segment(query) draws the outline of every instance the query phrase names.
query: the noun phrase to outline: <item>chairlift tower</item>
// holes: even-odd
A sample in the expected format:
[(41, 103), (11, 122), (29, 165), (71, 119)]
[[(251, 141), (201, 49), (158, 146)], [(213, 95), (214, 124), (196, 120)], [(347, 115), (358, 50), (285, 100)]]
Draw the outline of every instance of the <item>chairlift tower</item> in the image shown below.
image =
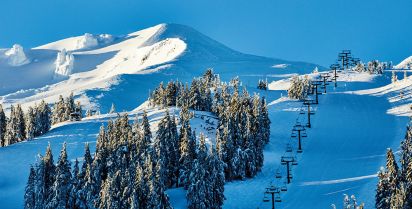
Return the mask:
[(340, 65), (338, 64), (332, 64), (330, 67), (333, 72), (333, 77), (332, 79), (334, 82), (335, 87), (337, 87), (337, 79), (339, 76), (337, 74), (337, 70), (339, 69)]
[(270, 201), (268, 196), (266, 195), (271, 195), (272, 205), (272, 209), (275, 209), (275, 202), (281, 202), (280, 193), (281, 189), (280, 188), (273, 185), (269, 186), (271, 187), (266, 188), (266, 190), (264, 194), (264, 197), (263, 202), (268, 202)]
[(326, 82), (329, 82), (328, 79), (330, 76), (329, 74), (322, 74), (320, 75), (323, 81), (323, 86), (321, 88), (325, 89), (324, 90), (325, 95), (327, 92), (327, 87), (325, 86), (330, 85)]
[(297, 124), (293, 127), (292, 132), (292, 138), (297, 138), (298, 140), (298, 147), (297, 151), (298, 153), (302, 153), (303, 152), (302, 145), (302, 138), (306, 138), (307, 136), (305, 126), (304, 126), (300, 124)]
[(287, 184), (291, 183), (292, 176), (291, 171), (291, 165), (297, 165), (297, 161), (295, 157), (287, 156), (282, 156), (281, 159), (281, 163), (282, 165), (286, 165), (287, 177), (286, 175), (287, 180)]
[(315, 115), (313, 114), (315, 113), (311, 112), (311, 104), (314, 104), (314, 101), (311, 99), (305, 99), (303, 104), (306, 106), (307, 106), (307, 122), (308, 120), (306, 127), (311, 128), (311, 115)]
[(338, 54), (338, 61), (341, 61), (343, 71), (344, 70), (346, 70), (349, 66), (349, 61), (352, 56), (351, 51), (352, 50), (341, 50), (343, 51)]
[(318, 86), (322, 85), (322, 81), (318, 80), (315, 80), (311, 82), (312, 87), (313, 85), (315, 97), (315, 103), (313, 104), (318, 104), (318, 96), (320, 93), (318, 91)]

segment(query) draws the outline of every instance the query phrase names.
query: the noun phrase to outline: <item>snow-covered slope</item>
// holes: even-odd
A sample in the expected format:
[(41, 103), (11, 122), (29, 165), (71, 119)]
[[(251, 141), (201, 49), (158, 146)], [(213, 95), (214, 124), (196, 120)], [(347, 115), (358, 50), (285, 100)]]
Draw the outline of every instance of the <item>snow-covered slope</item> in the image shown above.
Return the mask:
[(409, 69), (410, 65), (412, 65), (412, 56), (409, 57), (405, 59), (397, 65), (393, 67), (396, 69)]
[[(129, 98), (138, 98), (140, 102), (144, 101), (138, 97), (146, 96), (148, 89), (153, 89), (157, 82), (153, 83), (151, 79), (166, 81), (175, 78), (187, 81), (193, 77), (198, 75), (207, 68), (212, 67), (224, 77), (231, 77), (235, 72), (240, 76), (256, 77), (255, 78), (275, 74), (302, 72), (308, 72), (314, 69), (317, 65), (299, 62), (293, 62), (244, 54), (233, 50), (217, 42), (189, 27), (176, 24), (162, 24), (123, 36), (115, 37), (107, 34), (99, 35), (86, 34), (82, 36), (68, 38), (25, 51), (32, 63), (12, 67), (0, 60), (0, 101), (7, 107), (13, 103), (21, 103), (24, 107), (44, 99), (48, 102), (54, 102), (60, 94), (66, 95), (72, 92), (79, 97), (83, 96), (86, 102), (91, 102), (105, 110), (109, 97), (102, 97), (101, 94), (110, 94), (107, 89), (122, 88), (124, 94), (129, 93)], [(59, 56), (65, 50), (70, 56), (62, 62)], [(136, 91), (135, 86), (129, 86), (128, 83), (139, 84), (140, 89)], [(280, 69), (271, 67), (280, 64), (286, 66)], [(124, 105), (121, 109), (131, 109), (131, 105)]]
[[(396, 114), (388, 114), (386, 112), (398, 104), (391, 102), (394, 84), (390, 84), (390, 73), (380, 76), (354, 73), (340, 74), (338, 88), (328, 85), (328, 94), (320, 95), (320, 104), (313, 107), (312, 128), (308, 130), (308, 137), (303, 140), (303, 154), (292, 153), (298, 158), (298, 165), (292, 168), (292, 183), (287, 186), (288, 191), (281, 194), (282, 202), (277, 204), (276, 208), (300, 209), (315, 208), (329, 208), (331, 203), (340, 204), (344, 193), (356, 195), (360, 202), (366, 202), (366, 208), (373, 208), (375, 187), (377, 182), (376, 173), (385, 162), (385, 152), (387, 147), (397, 149), (403, 136), (407, 119)], [(290, 143), (295, 151), (297, 144), (296, 139), (290, 137), (292, 127), (296, 122), (307, 123), (306, 115), (301, 113), (302, 103), (281, 96), (286, 94), (283, 86), (289, 81), (285, 78), (279, 82), (272, 82), (272, 87), (279, 90), (257, 91), (255, 86), (249, 86), (247, 91), (259, 93), (267, 98), (271, 123), (271, 139), (264, 152), (264, 166), (262, 172), (252, 179), (228, 182), (225, 187), (225, 208), (247, 209), (252, 208), (270, 208), (270, 204), (262, 201), (264, 191), (271, 183), (280, 186), (284, 185), (285, 178), (277, 179), (274, 175), (279, 168), (284, 178), (286, 170), (280, 162), (280, 157), (285, 154), (286, 143)], [(0, 205), (6, 205), (10, 208), (20, 208), (23, 200), (23, 192), (30, 165), (34, 163), (38, 153), (44, 153), (45, 148), (50, 141), (56, 157), (64, 140), (68, 143), (68, 155), (72, 161), (82, 156), (85, 141), (90, 143), (93, 151), (99, 126), (116, 117), (116, 113), (87, 118), (82, 121), (66, 123), (56, 126), (48, 133), (32, 141), (14, 144), (0, 149), (0, 166), (7, 169), (0, 169)], [(186, 207), (185, 191), (180, 188), (167, 190), (173, 206), (177, 209)], [(158, 120), (164, 114), (164, 110), (147, 108), (153, 131), (155, 131)], [(129, 112), (131, 122), (148, 104), (135, 102), (128, 105), (138, 107)], [(195, 129), (204, 131), (206, 125), (199, 116), (190, 121)], [(395, 84), (405, 88), (410, 85), (409, 79)], [(125, 102), (121, 95), (112, 102)], [(111, 94), (122, 94), (116, 89), (110, 89)], [(197, 112), (196, 114), (208, 117), (207, 113)], [(205, 133), (212, 140), (214, 133)], [(279, 77), (269, 77), (269, 83)], [(131, 82), (127, 85), (137, 86), (138, 84)], [(410, 100), (405, 97), (402, 101), (406, 103)], [(178, 109), (171, 109), (171, 112), (178, 113)], [(123, 78), (127, 81), (131, 78)]]

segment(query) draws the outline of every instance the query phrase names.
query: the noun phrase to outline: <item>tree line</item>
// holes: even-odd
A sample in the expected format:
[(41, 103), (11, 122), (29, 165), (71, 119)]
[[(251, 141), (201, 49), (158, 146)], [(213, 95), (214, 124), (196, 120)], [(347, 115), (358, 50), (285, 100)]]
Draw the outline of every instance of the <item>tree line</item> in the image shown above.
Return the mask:
[(401, 143), (400, 150), (400, 158), (398, 163), (395, 157), (394, 152), (390, 149), (387, 150), (386, 159), (386, 168), (382, 168), (378, 173), (378, 182), (376, 192), (375, 201), (375, 205), (377, 209), (401, 209), (412, 208), (412, 128), (409, 124), (406, 131), (405, 138)]
[[(179, 82), (169, 82), (166, 88), (161, 84), (150, 96), (150, 104), (163, 107), (178, 106), (181, 110), (178, 118), (166, 111), (165, 116), (161, 119), (155, 137), (151, 132), (147, 112), (143, 113), (141, 120), (130, 124), (127, 114), (118, 117), (115, 121), (109, 121), (106, 128), (102, 126), (98, 135), (95, 155), (91, 156), (88, 145), (86, 145), (84, 159), (82, 165), (76, 160), (73, 169), (67, 159), (66, 146), (64, 145), (56, 166), (52, 159), (50, 145), (47, 149), (45, 156), (40, 158), (36, 165), (30, 169), (30, 173), (25, 191), (25, 208), (171, 208), (165, 189), (182, 186), (186, 191), (188, 208), (194, 209), (221, 208), (224, 200), (224, 182), (254, 176), (263, 167), (263, 146), (268, 142), (270, 134), (268, 112), (265, 100), (257, 95), (251, 97), (245, 89), (239, 94), (239, 79), (233, 79), (229, 85), (220, 83), (218, 76), (208, 70), (203, 77), (194, 79), (190, 87)], [(215, 145), (206, 143), (206, 137), (200, 132), (198, 139), (190, 124), (193, 113), (190, 109), (214, 112), (218, 120)]]
[[(223, 162), (219, 159), (216, 150), (213, 146), (207, 147), (204, 136), (200, 135), (199, 143), (196, 143), (195, 133), (190, 130), (190, 125), (186, 119), (181, 120), (181, 134), (178, 135), (175, 115), (171, 116), (167, 111), (164, 117), (160, 122), (156, 136), (152, 136), (146, 112), (143, 114), (141, 122), (137, 121), (130, 125), (126, 114), (117, 118), (114, 122), (109, 121), (107, 127), (102, 126), (97, 137), (96, 151), (93, 158), (87, 143), (82, 165), (76, 160), (73, 167), (67, 157), (66, 144), (63, 145), (57, 164), (54, 164), (50, 145), (47, 149), (45, 156), (41, 157), (34, 167), (31, 167), (24, 197), (25, 201), (25, 208), (74, 208), (78, 209), (105, 208), (157, 208), (162, 209), (171, 208), (168, 197), (164, 190), (171, 187), (184, 186), (187, 190), (188, 208), (221, 208), (224, 198), (223, 194), (224, 184)], [(188, 112), (182, 111), (181, 118)]]
[(256, 94), (251, 97), (245, 87), (240, 93), (240, 80), (237, 78), (232, 79), (229, 84), (220, 82), (219, 76), (215, 74), (209, 69), (199, 78), (195, 78), (190, 85), (184, 85), (178, 81), (170, 81), (165, 88), (162, 82), (150, 95), (149, 100), (151, 105), (157, 105), (162, 107), (173, 106), (190, 109), (204, 111), (209, 111), (213, 113), (217, 116), (218, 122), (216, 133), (216, 147), (219, 157), (224, 163), (224, 167), (226, 180), (242, 179), (255, 176), (261, 169), (263, 165), (263, 146), (269, 142), (270, 132), (270, 121), (266, 102), (264, 97), (261, 98)]
[(44, 100), (32, 107), (28, 107), (27, 111), (25, 114), (20, 104), (10, 106), (10, 117), (6, 117), (6, 116), (1, 104), (0, 105), (0, 145), (1, 147), (10, 145), (21, 141), (33, 139), (33, 138), (44, 134), (49, 131), (52, 124), (74, 119), (79, 120), (81, 119), (82, 112), (80, 103), (74, 104), (73, 93), (65, 99), (60, 95), (59, 101), (55, 103), (52, 111), (49, 105)]

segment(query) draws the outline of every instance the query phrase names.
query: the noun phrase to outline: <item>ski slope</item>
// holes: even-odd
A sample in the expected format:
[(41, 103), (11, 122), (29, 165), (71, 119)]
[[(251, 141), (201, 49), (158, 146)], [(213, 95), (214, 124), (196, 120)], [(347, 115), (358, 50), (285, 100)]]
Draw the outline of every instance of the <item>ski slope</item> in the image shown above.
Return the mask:
[[(328, 208), (332, 202), (340, 205), (343, 193), (356, 195), (360, 201), (365, 202), (368, 209), (373, 206), (376, 181), (376, 173), (384, 163), (386, 147), (393, 147), (396, 151), (403, 136), (407, 118), (386, 112), (395, 106), (390, 101), (389, 94), (374, 95), (373, 90), (379, 88), (388, 88), (391, 76), (370, 76), (359, 74), (342, 75), (337, 88), (329, 85), (328, 93), (320, 96), (320, 104), (312, 109), (316, 112), (312, 119), (313, 127), (308, 130), (308, 137), (303, 140), (303, 154), (296, 154), (299, 164), (292, 168), (293, 179), (286, 192), (282, 193), (282, 202), (277, 204), (276, 208)], [(0, 205), (6, 205), (10, 208), (21, 208), (23, 197), (23, 193), (30, 165), (36, 162), (36, 157), (39, 153), (43, 153), (48, 143), (51, 143), (56, 158), (63, 142), (68, 142), (68, 154), (72, 161), (83, 156), (84, 143), (89, 142), (93, 151), (99, 126), (116, 117), (115, 114), (90, 117), (78, 122), (69, 122), (56, 126), (47, 134), (31, 141), (15, 144), (8, 147), (0, 148), (0, 166), (5, 169), (0, 170)], [(285, 152), (286, 143), (290, 143), (296, 151), (296, 140), (290, 138), (291, 130), (296, 121), (306, 123), (306, 115), (299, 114), (302, 106), (301, 102), (287, 99), (281, 96), (286, 94), (284, 90), (257, 91), (267, 98), (271, 122), (271, 141), (265, 148), (264, 154), (265, 158), (263, 170), (255, 178), (242, 181), (228, 182), (225, 187), (225, 195), (227, 199), (223, 208), (269, 208), (270, 204), (262, 202), (264, 189), (272, 183), (280, 186), (284, 185), (285, 179), (276, 179), (275, 174), (278, 168), (285, 174), (284, 166), (280, 166), (280, 158)], [(180, 188), (167, 190), (174, 208), (186, 208), (185, 191)], [(156, 131), (156, 122), (164, 115), (164, 110), (149, 108), (149, 118), (152, 125), (152, 131)], [(147, 107), (145, 103), (128, 113), (131, 121)], [(205, 122), (199, 116), (190, 122), (197, 129), (204, 130)], [(207, 133), (209, 143), (214, 143), (213, 137), (215, 133)], [(250, 92), (256, 88), (247, 86)], [(363, 79), (354, 79), (358, 75)], [(170, 110), (176, 114), (179, 110)], [(201, 112), (197, 115), (209, 114)], [(287, 83), (287, 78), (281, 82)]]

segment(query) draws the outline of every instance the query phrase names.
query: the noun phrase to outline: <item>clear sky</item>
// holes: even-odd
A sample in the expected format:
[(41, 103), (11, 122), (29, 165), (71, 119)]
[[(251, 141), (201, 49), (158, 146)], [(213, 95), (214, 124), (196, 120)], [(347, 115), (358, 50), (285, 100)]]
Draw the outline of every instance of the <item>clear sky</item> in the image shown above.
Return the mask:
[(247, 53), (292, 60), (308, 61), (327, 66), (335, 61), (336, 54), (341, 49), (352, 49), (354, 54), (364, 60), (374, 59), (385, 60), (392, 60), (395, 64), (408, 56), (412, 55), (412, 0), (225, 0), (209, 0), (205, 1), (193, 0), (111, 0), (0, 0), (0, 48), (9, 47), (14, 43), (19, 43), (26, 47), (31, 47), (68, 37), (88, 33), (109, 33), (119, 35), (161, 23), (178, 23), (188, 25), (236, 50)]

